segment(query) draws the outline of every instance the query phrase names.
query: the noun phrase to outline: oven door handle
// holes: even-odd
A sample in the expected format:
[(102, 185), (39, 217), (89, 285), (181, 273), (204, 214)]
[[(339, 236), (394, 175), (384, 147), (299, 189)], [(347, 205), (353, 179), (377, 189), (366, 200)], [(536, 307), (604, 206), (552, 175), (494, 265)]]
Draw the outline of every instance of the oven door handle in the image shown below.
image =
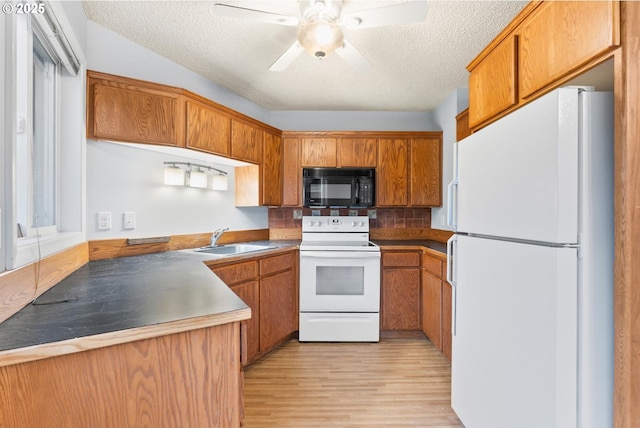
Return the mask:
[(374, 251), (368, 252), (346, 251), (306, 251), (302, 250), (304, 251), (300, 251), (300, 258), (310, 258), (333, 259), (337, 257), (341, 259), (380, 259), (380, 252)]

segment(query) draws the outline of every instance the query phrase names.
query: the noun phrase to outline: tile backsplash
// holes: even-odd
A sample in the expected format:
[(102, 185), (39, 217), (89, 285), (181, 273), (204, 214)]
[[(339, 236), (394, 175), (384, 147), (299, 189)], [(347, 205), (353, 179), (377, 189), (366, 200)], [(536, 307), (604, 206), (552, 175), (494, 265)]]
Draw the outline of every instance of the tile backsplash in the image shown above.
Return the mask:
[[(347, 209), (323, 209), (319, 210), (321, 215), (335, 215), (338, 210), (338, 215), (345, 216), (350, 215), (350, 212), (357, 211), (357, 215), (365, 216), (369, 215), (370, 219), (370, 228), (391, 229), (397, 228), (401, 229), (408, 228), (430, 228), (431, 222), (431, 208), (373, 208), (375, 209), (361, 209), (357, 210)], [(269, 229), (296, 229), (301, 228), (302, 223), (301, 219), (296, 218), (295, 211), (302, 211), (302, 216), (311, 216), (313, 210), (309, 208), (296, 208), (280, 207), (280, 208), (269, 208)], [(370, 210), (375, 210), (375, 220), (369, 213)], [(319, 211), (315, 209), (313, 211)]]

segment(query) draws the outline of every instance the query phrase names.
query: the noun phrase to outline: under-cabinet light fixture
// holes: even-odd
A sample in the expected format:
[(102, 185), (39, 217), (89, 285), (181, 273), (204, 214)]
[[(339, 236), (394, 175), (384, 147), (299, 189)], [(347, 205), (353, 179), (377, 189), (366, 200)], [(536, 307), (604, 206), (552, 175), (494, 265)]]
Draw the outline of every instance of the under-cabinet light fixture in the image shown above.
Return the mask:
[[(227, 190), (228, 186), (227, 181), (227, 172), (210, 166), (186, 162), (174, 162), (168, 161), (164, 163), (165, 167), (164, 174), (164, 183), (167, 185), (181, 185), (198, 188), (206, 188), (208, 183), (208, 172), (216, 172), (212, 180), (212, 189), (217, 190)], [(182, 167), (185, 168), (184, 172)]]

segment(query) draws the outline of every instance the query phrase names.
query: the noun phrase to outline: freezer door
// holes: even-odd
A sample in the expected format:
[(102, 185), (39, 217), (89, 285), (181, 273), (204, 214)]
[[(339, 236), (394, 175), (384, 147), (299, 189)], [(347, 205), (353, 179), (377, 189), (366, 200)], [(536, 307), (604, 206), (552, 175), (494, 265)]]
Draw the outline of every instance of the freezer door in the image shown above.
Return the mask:
[(577, 243), (578, 223), (578, 167), (579, 103), (578, 89), (573, 88), (561, 88), (529, 104), (461, 141), (458, 146), (457, 217), (457, 231), (484, 235), (506, 237), (515, 239), (562, 243)]
[(555, 248), (463, 236), (458, 236), (453, 248), (455, 285), (455, 329), (452, 354), (452, 407), (467, 428), (575, 428), (577, 407), (577, 254), (574, 248)]

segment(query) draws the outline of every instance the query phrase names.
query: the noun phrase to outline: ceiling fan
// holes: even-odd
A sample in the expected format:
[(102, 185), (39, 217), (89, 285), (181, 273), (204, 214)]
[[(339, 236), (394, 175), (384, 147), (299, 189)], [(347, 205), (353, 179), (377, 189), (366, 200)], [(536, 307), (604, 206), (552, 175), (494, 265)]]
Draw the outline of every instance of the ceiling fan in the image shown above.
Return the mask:
[(377, 8), (342, 14), (342, 0), (300, 0), (301, 19), (293, 16), (282, 15), (260, 10), (251, 9), (219, 3), (214, 4), (214, 13), (222, 16), (287, 26), (298, 26), (297, 40), (269, 67), (270, 71), (283, 71), (305, 50), (318, 59), (322, 59), (334, 52), (358, 71), (365, 71), (372, 66), (358, 50), (345, 39), (343, 29), (360, 29), (418, 22), (425, 19), (427, 11), (427, 2), (423, 0), (390, 5)]

